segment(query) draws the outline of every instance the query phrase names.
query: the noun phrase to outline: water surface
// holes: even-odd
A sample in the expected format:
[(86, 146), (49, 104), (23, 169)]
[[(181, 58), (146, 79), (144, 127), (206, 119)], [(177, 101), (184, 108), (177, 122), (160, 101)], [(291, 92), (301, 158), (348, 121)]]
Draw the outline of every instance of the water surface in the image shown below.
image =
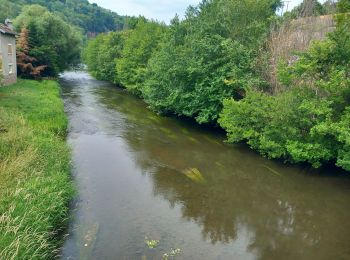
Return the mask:
[[(173, 248), (179, 248), (182, 252), (174, 259), (269, 259), (350, 259), (350, 180), (342, 173), (337, 173), (333, 170), (313, 171), (306, 167), (288, 166), (262, 158), (245, 147), (225, 144), (223, 134), (199, 127), (192, 123), (158, 116), (150, 111), (142, 101), (107, 83), (95, 80), (83, 72), (70, 72), (64, 74), (61, 79), (64, 102), (70, 123), (69, 140), (73, 153), (74, 178), (79, 194), (72, 213), (73, 217), (67, 239), (62, 252), (62, 259), (159, 259)], [(150, 250), (145, 243), (146, 238), (160, 241), (156, 248)]]

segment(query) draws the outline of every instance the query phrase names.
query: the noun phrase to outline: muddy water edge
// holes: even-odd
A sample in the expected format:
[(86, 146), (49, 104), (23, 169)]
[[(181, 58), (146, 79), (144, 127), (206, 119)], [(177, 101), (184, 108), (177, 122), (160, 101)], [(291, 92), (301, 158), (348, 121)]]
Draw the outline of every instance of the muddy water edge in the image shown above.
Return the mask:
[[(312, 170), (308, 167), (289, 166), (265, 159), (245, 147), (225, 144), (223, 134), (204, 129), (194, 124), (172, 118), (161, 117), (151, 112), (143, 102), (121, 89), (107, 83), (95, 80), (84, 72), (67, 72), (61, 76), (62, 93), (70, 124), (68, 139), (73, 152), (73, 177), (78, 190), (77, 200), (72, 209), (72, 218), (67, 238), (61, 253), (61, 259), (163, 259), (167, 254), (169, 259), (312, 259), (350, 259), (350, 178), (334, 169)], [(154, 239), (154, 247), (146, 244)]]

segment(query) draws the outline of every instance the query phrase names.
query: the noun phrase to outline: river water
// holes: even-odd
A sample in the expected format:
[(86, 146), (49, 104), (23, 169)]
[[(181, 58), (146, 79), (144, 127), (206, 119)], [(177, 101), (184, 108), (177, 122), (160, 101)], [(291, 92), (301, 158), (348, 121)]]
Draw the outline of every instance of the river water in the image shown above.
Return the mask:
[[(72, 210), (72, 218), (66, 241), (61, 253), (61, 259), (162, 259), (167, 252), (169, 259), (326, 259), (350, 259), (350, 179), (334, 169), (314, 171), (307, 167), (289, 166), (265, 159), (243, 146), (224, 144), (225, 137), (222, 133), (202, 128), (190, 122), (158, 116), (149, 110), (143, 102), (124, 91), (107, 83), (95, 80), (84, 72), (67, 72), (61, 77), (62, 93), (70, 124), (68, 139), (73, 152), (73, 177), (76, 183), (78, 194)], [(160, 240), (156, 248), (149, 248), (145, 241)], [(175, 257), (170, 256), (171, 249), (181, 249)]]

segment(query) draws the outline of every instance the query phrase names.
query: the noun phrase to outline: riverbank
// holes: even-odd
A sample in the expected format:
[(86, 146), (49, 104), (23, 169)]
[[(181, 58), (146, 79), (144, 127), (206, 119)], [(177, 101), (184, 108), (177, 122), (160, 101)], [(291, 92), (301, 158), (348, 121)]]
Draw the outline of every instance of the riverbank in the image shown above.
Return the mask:
[[(200, 124), (217, 125), (226, 131), (228, 143), (246, 143), (253, 150), (265, 157), (293, 164), (306, 164), (316, 168), (331, 164), (350, 172), (350, 153), (349, 132), (350, 117), (348, 72), (350, 56), (350, 36), (349, 32), (350, 17), (346, 8), (342, 7), (342, 2), (338, 3), (338, 10), (328, 18), (328, 22), (321, 26), (323, 18), (318, 16), (303, 33), (305, 40), (294, 37), (300, 29), (296, 28), (296, 24), (305, 24), (305, 20), (294, 19), (286, 14), (281, 17), (276, 15), (276, 5), (240, 1), (234, 4), (225, 0), (218, 5), (214, 0), (193, 8), (195, 12), (181, 21), (176, 18), (170, 26), (152, 21), (144, 21), (128, 32), (112, 32), (90, 39), (83, 53), (83, 60), (87, 65), (88, 70), (96, 79), (109, 81), (125, 88), (143, 99), (150, 109), (159, 114), (192, 118)], [(237, 21), (233, 25), (227, 21)], [(223, 16), (228, 23), (222, 22)], [(240, 17), (249, 17), (250, 21)]]
[(59, 85), (53, 81), (39, 81), (19, 80), (17, 84), (7, 87), (0, 88), (0, 259), (24, 259), (29, 257), (35, 259), (49, 259), (55, 257), (58, 253), (57, 249), (61, 242), (60, 234), (66, 226), (66, 222), (68, 214), (68, 204), (73, 194), (73, 186), (70, 179), (70, 152), (65, 139), (67, 127), (67, 120), (62, 102), (59, 96)]

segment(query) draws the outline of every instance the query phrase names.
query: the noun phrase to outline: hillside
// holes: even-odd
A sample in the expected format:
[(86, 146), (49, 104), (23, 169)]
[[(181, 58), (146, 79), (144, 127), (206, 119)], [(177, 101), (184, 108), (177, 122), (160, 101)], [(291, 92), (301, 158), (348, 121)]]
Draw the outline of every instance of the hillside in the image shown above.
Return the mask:
[(52, 12), (57, 14), (67, 22), (80, 27), (87, 33), (97, 33), (109, 31), (120, 30), (124, 28), (127, 17), (118, 15), (118, 14), (94, 4), (90, 4), (87, 0), (0, 0), (0, 21), (3, 21), (7, 18), (15, 18), (20, 13), (21, 9), (24, 5), (38, 4), (47, 8)]

